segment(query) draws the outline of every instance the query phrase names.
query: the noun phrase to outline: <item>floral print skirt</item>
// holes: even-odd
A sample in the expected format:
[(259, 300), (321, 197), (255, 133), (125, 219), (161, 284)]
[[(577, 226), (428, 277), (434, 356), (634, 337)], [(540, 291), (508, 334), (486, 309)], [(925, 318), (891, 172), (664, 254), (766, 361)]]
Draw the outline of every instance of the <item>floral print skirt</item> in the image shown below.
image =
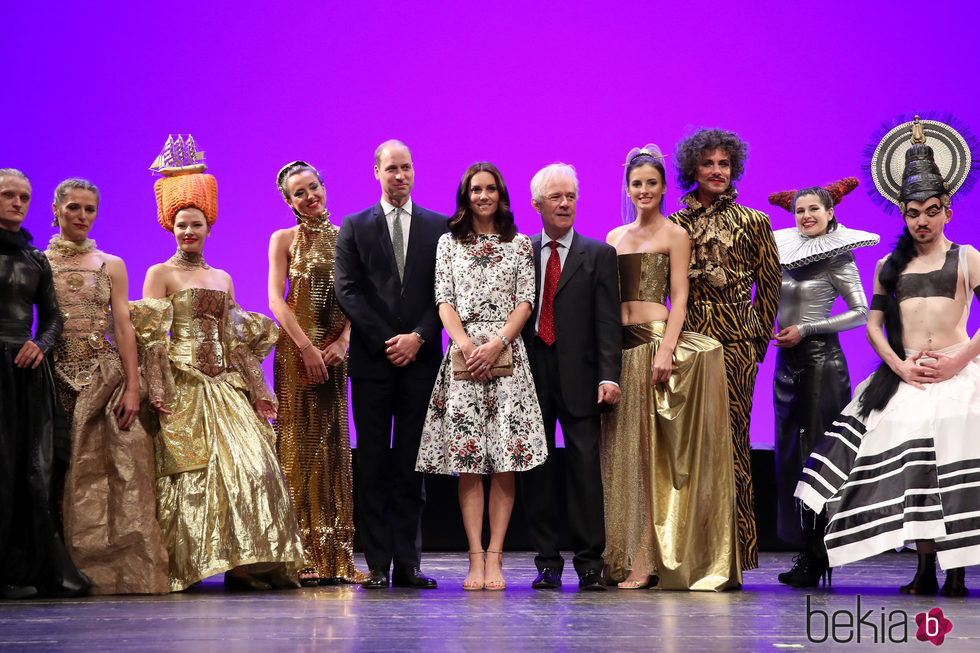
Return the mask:
[[(452, 345), (444, 357), (431, 397), (423, 429), (416, 470), (421, 472), (447, 474), (524, 471), (543, 463), (548, 455), (541, 413), (524, 345), (519, 335), (513, 342), (513, 375), (494, 378), (486, 382), (454, 379), (450, 356)], [(466, 333), (476, 345), (486, 343), (498, 333), (504, 322), (470, 322), (465, 325)]]

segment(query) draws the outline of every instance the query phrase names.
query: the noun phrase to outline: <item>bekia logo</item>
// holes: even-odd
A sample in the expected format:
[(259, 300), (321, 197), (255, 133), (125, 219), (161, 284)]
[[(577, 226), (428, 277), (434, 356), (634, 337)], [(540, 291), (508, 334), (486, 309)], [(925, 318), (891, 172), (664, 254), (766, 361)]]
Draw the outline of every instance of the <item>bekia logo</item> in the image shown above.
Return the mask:
[[(854, 610), (838, 610), (831, 613), (811, 606), (811, 595), (806, 595), (807, 624), (806, 629), (808, 641), (815, 643), (822, 643), (830, 639), (837, 643), (861, 642), (876, 643), (906, 643), (909, 639), (909, 614), (903, 610), (888, 610), (882, 605), (877, 611), (873, 608), (862, 611), (862, 595), (856, 595)], [(937, 646), (942, 645), (946, 636), (953, 628), (952, 622), (944, 616), (942, 610), (937, 607), (926, 613), (917, 614), (914, 620), (917, 627), (915, 638), (920, 641), (928, 641)]]
[(918, 628), (916, 635), (916, 639), (920, 641), (929, 641), (937, 646), (941, 645), (944, 641), (945, 635), (951, 631), (953, 627), (951, 621), (944, 617), (942, 610), (937, 607), (931, 610), (927, 613), (919, 613), (915, 618)]

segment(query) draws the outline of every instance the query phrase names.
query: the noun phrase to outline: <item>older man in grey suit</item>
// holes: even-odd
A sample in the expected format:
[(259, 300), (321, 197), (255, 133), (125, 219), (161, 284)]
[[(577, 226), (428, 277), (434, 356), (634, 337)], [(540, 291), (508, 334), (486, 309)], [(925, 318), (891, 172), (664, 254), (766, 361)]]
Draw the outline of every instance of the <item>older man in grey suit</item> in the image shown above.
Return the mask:
[[(573, 563), (580, 580), (579, 587), (584, 590), (605, 590), (601, 582), (603, 548), (605, 544), (602, 485), (599, 462), (600, 412), (604, 406), (615, 405), (620, 399), (621, 337), (616, 251), (607, 244), (579, 235), (572, 228), (575, 219), (578, 184), (573, 166), (557, 163), (540, 170), (531, 180), (532, 202), (542, 218), (543, 232), (532, 237), (536, 267), (537, 303), (523, 333), (543, 415), (550, 454), (555, 450), (556, 423), (560, 421), (565, 441), (566, 493), (568, 508), (568, 521), (574, 553)], [(558, 550), (558, 526), (560, 517), (556, 509), (558, 490), (554, 477), (554, 457), (550, 456), (545, 464), (522, 474), (523, 499), (536, 552), (535, 563), (539, 573), (532, 585), (534, 589), (552, 589), (560, 586), (564, 562)]]

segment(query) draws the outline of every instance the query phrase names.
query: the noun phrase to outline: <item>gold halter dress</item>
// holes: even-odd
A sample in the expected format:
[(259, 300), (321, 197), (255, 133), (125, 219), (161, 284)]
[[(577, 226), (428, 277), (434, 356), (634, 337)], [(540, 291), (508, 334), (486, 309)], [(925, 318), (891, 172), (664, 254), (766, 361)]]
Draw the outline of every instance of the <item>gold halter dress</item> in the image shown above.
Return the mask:
[[(329, 371), (328, 381), (317, 384), (308, 378), (298, 349), (288, 334), (282, 330), (276, 346), (274, 375), (276, 393), (279, 403), (278, 416), (274, 424), (277, 437), (276, 447), (297, 516), (308, 566), (303, 572), (316, 572), (321, 579), (339, 579), (354, 582), (364, 579), (352, 562), (354, 533), (351, 456), (348, 423), (346, 360)], [(301, 218), (289, 255), (287, 304), (293, 312), (300, 327), (316, 348), (323, 349), (341, 335), (347, 320), (338, 303), (334, 289), (334, 254), (338, 231), (324, 215), (313, 218)]]
[[(681, 332), (673, 356), (675, 368), (668, 382), (651, 386), (651, 365), (662, 340), (666, 321), (623, 325), (622, 397), (615, 410), (603, 416), (600, 450), (604, 491), (606, 533), (605, 572), (612, 580), (621, 581), (635, 568), (636, 576), (657, 575), (659, 588), (721, 591), (742, 585), (736, 542), (733, 459), (728, 413), (728, 398), (722, 345), (714, 339), (692, 332)], [(665, 305), (669, 283), (669, 257), (661, 252), (618, 255), (621, 301), (644, 301)]]
[(65, 540), (72, 560), (93, 581), (93, 594), (168, 593), (168, 558), (156, 516), (153, 443), (139, 419), (126, 430), (119, 429), (115, 413), (127, 386), (118, 350), (109, 339), (111, 280), (104, 263), (98, 268), (79, 267), (78, 255), (94, 251), (94, 243), (84, 249), (54, 237), (46, 253), (51, 264), (57, 296), (65, 326), (54, 350), (56, 384), (71, 427), (72, 449), (63, 502)]

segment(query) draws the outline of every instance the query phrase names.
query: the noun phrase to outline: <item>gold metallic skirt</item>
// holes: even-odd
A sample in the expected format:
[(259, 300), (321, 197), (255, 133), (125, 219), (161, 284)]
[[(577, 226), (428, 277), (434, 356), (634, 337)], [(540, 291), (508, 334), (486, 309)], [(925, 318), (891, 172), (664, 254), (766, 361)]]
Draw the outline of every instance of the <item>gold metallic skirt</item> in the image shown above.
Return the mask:
[(741, 586), (741, 572), (737, 551), (732, 444), (728, 416), (728, 394), (722, 345), (712, 338), (692, 332), (682, 332), (674, 352), (675, 369), (667, 383), (651, 386), (651, 365), (663, 336), (665, 321), (623, 326), (622, 398), (616, 409), (603, 417), (601, 451), (606, 530), (605, 574), (615, 581), (623, 580), (635, 566), (640, 575), (659, 575), (659, 588), (718, 591)]

